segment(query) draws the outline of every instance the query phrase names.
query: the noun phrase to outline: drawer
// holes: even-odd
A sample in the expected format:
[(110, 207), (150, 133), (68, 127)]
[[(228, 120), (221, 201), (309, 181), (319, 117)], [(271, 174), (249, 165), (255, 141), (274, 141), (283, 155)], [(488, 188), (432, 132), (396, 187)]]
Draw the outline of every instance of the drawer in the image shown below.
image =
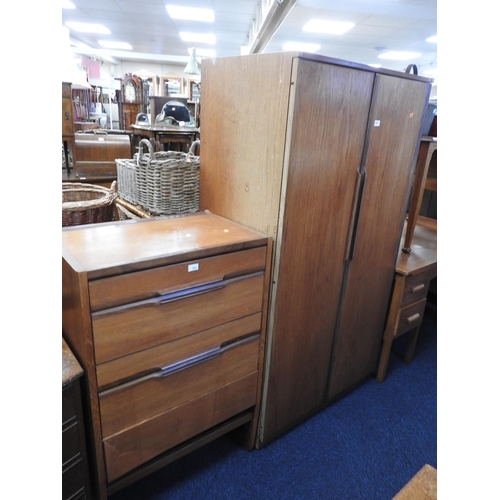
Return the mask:
[(92, 312), (153, 297), (177, 290), (203, 284), (264, 270), (266, 257), (266, 246), (253, 249), (230, 253), (189, 262), (146, 270), (89, 282), (89, 291)]
[(62, 390), (62, 423), (63, 425), (71, 419), (76, 419), (76, 397), (74, 385), (70, 384)]
[(150, 373), (162, 367), (188, 357), (194, 353), (206, 351), (220, 346), (240, 337), (254, 333), (259, 333), (261, 328), (261, 313), (256, 313), (219, 326), (151, 348), (98, 365), (96, 369), (98, 387), (100, 391), (110, 388), (141, 374)]
[[(99, 394), (102, 436), (105, 438), (150, 419), (171, 409), (253, 373), (258, 369), (259, 334), (254, 334), (216, 348), (196, 353), (165, 366), (163, 369), (128, 382)], [(256, 394), (256, 385), (251, 391)]]
[(255, 405), (258, 376), (255, 372), (238, 380), (171, 409), (122, 432), (106, 438), (103, 442), (108, 481), (112, 481), (129, 471), (166, 451)]
[[(62, 500), (77, 498), (85, 498), (85, 483), (84, 464), (82, 458), (80, 457), (73, 461), (65, 468), (63, 468), (62, 477)], [(79, 496), (83, 494), (83, 497)]]
[(95, 359), (97, 364), (102, 363), (205, 330), (261, 311), (263, 294), (264, 273), (257, 273), (251, 275), (227, 280), (164, 295), (159, 297), (93, 313), (92, 319)]
[(405, 281), (405, 284), (402, 301), (402, 306), (405, 306), (411, 303), (421, 299), (426, 298), (429, 286), (430, 281), (432, 276), (432, 271), (428, 271), (408, 276)]
[(72, 459), (77, 456), (80, 452), (80, 430), (79, 426), (78, 421), (75, 420), (72, 424), (65, 428), (62, 433), (62, 462), (63, 466)]
[(425, 309), (426, 303), (426, 299), (424, 298), (417, 302), (401, 309), (399, 314), (398, 325), (395, 336), (402, 334), (420, 325), (422, 321)]

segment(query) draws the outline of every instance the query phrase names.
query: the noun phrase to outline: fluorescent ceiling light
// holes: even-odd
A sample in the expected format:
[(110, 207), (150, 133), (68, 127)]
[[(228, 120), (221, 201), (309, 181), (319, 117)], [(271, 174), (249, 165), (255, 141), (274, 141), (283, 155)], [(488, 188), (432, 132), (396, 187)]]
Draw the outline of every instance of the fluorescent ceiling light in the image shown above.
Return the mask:
[(183, 19), (193, 21), (214, 22), (214, 11), (211, 9), (198, 8), (178, 6), (176, 5), (166, 5), (166, 9), (171, 18), (176, 19)]
[(319, 51), (320, 45), (318, 44), (314, 44), (295, 42), (288, 42), (283, 45), (283, 50), (288, 51), (300, 51), (312, 53), (317, 51), (318, 49)]
[(216, 43), (216, 39), (215, 35), (211, 34), (202, 34), (183, 32), (178, 33), (183, 41), (202, 43), (214, 44)]
[(388, 51), (379, 55), (378, 58), (384, 59), (397, 60), (407, 60), (419, 58), (422, 54), (415, 52), (393, 51)]
[(435, 36), (432, 36), (426, 39), (426, 42), (433, 43), (437, 43), (437, 35), (433, 35)]
[(71, 29), (78, 32), (90, 33), (109, 34), (112, 32), (104, 26), (100, 24), (93, 24), (74, 22), (66, 22), (66, 25)]
[(204, 57), (215, 58), (216, 56), (216, 51), (213, 49), (196, 49), (196, 56), (200, 56)]
[(62, 8), (65, 9), (75, 9), (75, 5), (68, 0), (62, 0)]
[(125, 42), (112, 41), (104, 40), (99, 40), (98, 43), (102, 46), (109, 49), (120, 49), (129, 50), (133, 49), (131, 45)]
[(303, 31), (319, 33), (341, 35), (353, 28), (355, 25), (354, 23), (346, 22), (334, 21), (318, 19), (313, 19), (306, 24), (303, 28)]

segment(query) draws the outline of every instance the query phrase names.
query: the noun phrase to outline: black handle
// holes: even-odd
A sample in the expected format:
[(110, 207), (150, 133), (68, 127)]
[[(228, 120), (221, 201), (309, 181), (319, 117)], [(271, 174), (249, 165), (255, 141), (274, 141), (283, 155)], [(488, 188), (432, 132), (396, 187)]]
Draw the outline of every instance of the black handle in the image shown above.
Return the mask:
[(418, 69), (416, 65), (414, 64), (409, 64), (404, 72), (410, 74), (413, 69), (413, 75), (418, 75)]

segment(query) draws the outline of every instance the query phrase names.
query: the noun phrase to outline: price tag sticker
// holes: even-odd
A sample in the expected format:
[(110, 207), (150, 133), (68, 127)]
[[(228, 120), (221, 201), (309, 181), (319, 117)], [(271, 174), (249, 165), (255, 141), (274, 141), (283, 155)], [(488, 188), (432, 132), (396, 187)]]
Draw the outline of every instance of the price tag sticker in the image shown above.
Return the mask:
[(374, 127), (380, 127), (380, 122), (381, 124), (380, 120), (375, 120), (374, 123)]
[(188, 265), (188, 272), (198, 271), (199, 269), (199, 264), (197, 263), (193, 264)]

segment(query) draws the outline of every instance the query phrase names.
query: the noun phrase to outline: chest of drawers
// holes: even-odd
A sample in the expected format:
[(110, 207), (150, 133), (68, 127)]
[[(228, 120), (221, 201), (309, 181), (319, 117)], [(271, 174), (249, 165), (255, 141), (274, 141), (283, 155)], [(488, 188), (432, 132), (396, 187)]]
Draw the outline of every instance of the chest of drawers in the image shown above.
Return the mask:
[(110, 493), (227, 431), (241, 426), (248, 447), (252, 447), (255, 441), (262, 375), (270, 251), (270, 239), (263, 235), (208, 212), (175, 217), (134, 220), (64, 229), (63, 234), (63, 330), (68, 342), (79, 355), (87, 375), (87, 407), (92, 425), (91, 457), (94, 464), (96, 497), (104, 498)]
[(63, 500), (90, 499), (90, 488), (88, 470), (81, 396), (81, 383), (84, 372), (63, 338), (62, 340), (62, 496)]

